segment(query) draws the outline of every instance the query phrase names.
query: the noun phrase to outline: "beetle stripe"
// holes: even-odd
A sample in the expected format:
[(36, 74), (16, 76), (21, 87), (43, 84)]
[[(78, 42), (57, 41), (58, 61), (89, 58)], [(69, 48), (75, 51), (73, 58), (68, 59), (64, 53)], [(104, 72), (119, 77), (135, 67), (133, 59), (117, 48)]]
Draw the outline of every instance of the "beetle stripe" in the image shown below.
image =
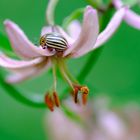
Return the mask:
[(46, 43), (54, 45), (61, 46), (65, 48), (66, 48), (68, 47), (64, 44), (58, 42), (54, 42), (48, 41)]
[(66, 45), (67, 43), (67, 42), (64, 38), (58, 37), (53, 37), (55, 36), (51, 37), (50, 36), (45, 38), (48, 40), (56, 40), (64, 42)]
[(53, 42), (67, 46), (67, 44), (62, 41), (58, 40), (53, 40), (55, 39), (51, 40), (53, 39), (45, 41), (48, 42)]
[(54, 48), (60, 48), (65, 49), (67, 47), (65, 46), (60, 44), (56, 44), (51, 42), (52, 43), (48, 42), (45, 44), (49, 47), (50, 46)]
[(46, 46), (49, 47), (56, 49), (64, 50), (64, 48), (55, 46), (50, 44)]

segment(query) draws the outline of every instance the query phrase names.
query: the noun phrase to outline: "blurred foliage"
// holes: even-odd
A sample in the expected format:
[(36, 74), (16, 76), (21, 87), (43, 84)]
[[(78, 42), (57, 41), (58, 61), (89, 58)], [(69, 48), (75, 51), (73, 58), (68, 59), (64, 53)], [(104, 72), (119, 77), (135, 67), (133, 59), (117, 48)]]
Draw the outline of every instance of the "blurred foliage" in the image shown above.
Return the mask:
[[(111, 38), (109, 42), (105, 44), (103, 50), (93, 68), (90, 67), (95, 60), (91, 60), (88, 63), (87, 69), (91, 68), (90, 72), (82, 73), (88, 75), (83, 82), (81, 78), (81, 82), (89, 86), (90, 90), (90, 95), (95, 97), (102, 95), (106, 95), (111, 97), (113, 102), (113, 106), (119, 105), (119, 106), (127, 102), (136, 102), (140, 103), (140, 62), (139, 64), (140, 56), (140, 39), (139, 41), (140, 32), (123, 22), (116, 34)], [(47, 138), (45, 136), (43, 122), (45, 109), (33, 108), (22, 104), (9, 96), (4, 89), (0, 85), (0, 139), (5, 140), (28, 140), (32, 139), (34, 140), (43, 139)], [(8, 18), (15, 22), (24, 30), (27, 35), (33, 42), (38, 44), (38, 39), (40, 35), (40, 31), (42, 27), (46, 24), (45, 13), (47, 2), (46, 0), (39, 1), (29, 0), (31, 1), (26, 0), (22, 1), (16, 0), (9, 2), (9, 0), (0, 0), (0, 44), (1, 50), (8, 50), (10, 55), (12, 56), (11, 49), (4, 30), (3, 21)], [(29, 96), (33, 96), (35, 91), (35, 93), (43, 95), (50, 86), (52, 82), (52, 78), (51, 73), (45, 73), (39, 77), (33, 79), (15, 86), (20, 91), (22, 91)], [(88, 3), (86, 1), (82, 0), (75, 1), (75, 0), (68, 1), (64, 0), (60, 0), (56, 10), (56, 22), (61, 25), (63, 23), (63, 19), (72, 13), (75, 9), (83, 7)], [(91, 54), (91, 53), (81, 58), (68, 61), (68, 66), (73, 75), (77, 77), (83, 68)], [(66, 86), (64, 82), (58, 77), (59, 81), (59, 85), (58, 90), (60, 94), (63, 92), (65, 86)], [(111, 1), (107, 0), (102, 3), (107, 4)], [(93, 54), (96, 56), (97, 52), (96, 50)], [(136, 9), (140, 14), (140, 9)], [(15, 94), (15, 91), (11, 90), (12, 93)], [(69, 111), (65, 113), (69, 113)]]

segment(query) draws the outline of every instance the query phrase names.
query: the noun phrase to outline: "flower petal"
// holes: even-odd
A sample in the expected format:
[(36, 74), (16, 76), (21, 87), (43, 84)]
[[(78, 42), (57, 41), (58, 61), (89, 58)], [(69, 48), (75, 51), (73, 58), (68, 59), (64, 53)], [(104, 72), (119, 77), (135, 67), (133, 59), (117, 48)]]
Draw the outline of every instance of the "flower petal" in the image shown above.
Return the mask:
[(67, 28), (67, 30), (71, 37), (76, 40), (78, 37), (81, 31), (81, 25), (79, 21), (77, 20), (75, 20), (71, 22)]
[(60, 26), (57, 26), (57, 29), (60, 34), (67, 40), (69, 44), (72, 44), (74, 41), (74, 39), (69, 36)]
[(113, 0), (113, 2), (114, 6), (118, 9), (122, 7), (123, 5), (122, 1), (120, 0)]
[(16, 83), (18, 83), (33, 77), (37, 76), (42, 73), (50, 67), (51, 65), (50, 61), (46, 61), (46, 62), (39, 65), (35, 67), (30, 67), (30, 68), (27, 72), (26, 70), (21, 73), (19, 72), (20, 73), (16, 72), (15, 74), (10, 74), (12, 75), (7, 76), (6, 81), (9, 83), (13, 83), (11, 84)]
[(46, 50), (40, 49), (42, 48), (36, 47), (33, 43), (32, 44), (21, 29), (16, 24), (9, 20), (7, 20), (4, 22), (6, 30), (10, 39), (12, 46), (14, 50), (17, 54), (18, 55), (21, 57), (29, 59), (36, 57), (43, 56), (41, 55), (45, 56), (49, 56), (53, 55), (52, 53)]
[(87, 6), (85, 11), (83, 23), (81, 32), (77, 40), (73, 43), (71, 47), (65, 51), (64, 56), (69, 55), (67, 54), (71, 54), (72, 57), (78, 57), (83, 55), (87, 53), (91, 50), (95, 43), (98, 35), (99, 29), (99, 25), (98, 20), (97, 11), (92, 8), (91, 6)]
[(23, 70), (21, 69), (26, 69), (32, 66), (38, 65), (38, 64), (43, 62), (46, 58), (44, 57), (34, 58), (36, 59), (25, 61), (12, 59), (8, 57), (4, 54), (1, 52), (0, 53), (0, 66), (4, 67), (11, 70), (21, 70), (19, 69)]
[(100, 46), (104, 43), (109, 39), (110, 39), (110, 37), (114, 34), (112, 33), (116, 33), (115, 32), (118, 28), (123, 19), (124, 16), (127, 10), (127, 7), (123, 7), (118, 10), (117, 11), (114, 16), (113, 16), (111, 20), (107, 26), (99, 35), (96, 42), (95, 46), (92, 48), (94, 49), (98, 48)]
[[(136, 14), (136, 13), (129, 9), (128, 9), (124, 17), (124, 18), (127, 23), (135, 28), (140, 29), (140, 15)], [(123, 6), (123, 2), (120, 0), (114, 0), (113, 2), (114, 6), (118, 9), (122, 7)]]
[(48, 33), (51, 33), (52, 31), (52, 30), (51, 26), (46, 26), (42, 28), (41, 35), (42, 36)]
[(131, 10), (128, 10), (126, 13), (126, 14), (124, 18), (127, 23), (132, 26), (138, 29), (140, 29), (140, 15), (137, 14)]

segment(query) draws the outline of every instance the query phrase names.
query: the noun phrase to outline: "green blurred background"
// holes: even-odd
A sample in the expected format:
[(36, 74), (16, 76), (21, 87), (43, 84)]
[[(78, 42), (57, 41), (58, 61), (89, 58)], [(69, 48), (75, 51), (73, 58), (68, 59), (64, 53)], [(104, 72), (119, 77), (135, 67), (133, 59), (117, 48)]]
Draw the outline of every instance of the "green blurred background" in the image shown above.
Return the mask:
[[(104, 48), (95, 66), (88, 75), (83, 83), (87, 84), (90, 88), (92, 94), (93, 93), (95, 97), (102, 95), (107, 95), (112, 98), (112, 100), (115, 106), (121, 105), (127, 102), (135, 102), (140, 103), (140, 31), (133, 28), (129, 26), (123, 22), (119, 29), (111, 39), (106, 43)], [(24, 105), (14, 99), (6, 93), (4, 89), (0, 85), (0, 140), (32, 140), (47, 139), (44, 130), (44, 121), (45, 117), (46, 109), (37, 108), (33, 108), (29, 106)], [(15, 22), (24, 30), (27, 35), (34, 43), (38, 43), (38, 39), (40, 35), (40, 31), (42, 27), (46, 24), (45, 17), (45, 11), (47, 4), (47, 0), (21, 0), (11, 0), (13, 1), (5, 0), (0, 0), (0, 32), (6, 34), (4, 30), (3, 21), (8, 18)], [(28, 94), (35, 93), (43, 94), (50, 85), (52, 80), (51, 77), (51, 73), (46, 73), (39, 77), (17, 85), (16, 86)], [(68, 16), (71, 12), (77, 8), (84, 7), (87, 3), (83, 0), (60, 0), (56, 10), (56, 22), (61, 25), (64, 17)], [(68, 63), (73, 75), (77, 76), (80, 71), (84, 66), (90, 54), (89, 54), (81, 58), (70, 60)], [(60, 89), (64, 88), (62, 81), (60, 81)], [(140, 13), (140, 8), (134, 7), (135, 10)], [(77, 65), (79, 66), (77, 70)]]

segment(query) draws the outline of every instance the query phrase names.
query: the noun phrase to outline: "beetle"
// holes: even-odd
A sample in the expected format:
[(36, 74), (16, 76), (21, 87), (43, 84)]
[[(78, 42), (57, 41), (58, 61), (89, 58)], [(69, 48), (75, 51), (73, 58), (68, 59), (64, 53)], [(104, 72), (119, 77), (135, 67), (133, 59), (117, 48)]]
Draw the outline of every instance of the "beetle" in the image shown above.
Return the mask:
[(55, 32), (51, 32), (53, 33), (44, 34), (46, 35), (41, 36), (40, 41), (40, 45), (41, 45), (43, 49), (47, 49), (46, 48), (50, 50), (51, 51), (55, 50), (54, 49), (58, 52), (62, 52), (67, 49), (68, 45), (68, 43), (66, 39), (60, 34)]

